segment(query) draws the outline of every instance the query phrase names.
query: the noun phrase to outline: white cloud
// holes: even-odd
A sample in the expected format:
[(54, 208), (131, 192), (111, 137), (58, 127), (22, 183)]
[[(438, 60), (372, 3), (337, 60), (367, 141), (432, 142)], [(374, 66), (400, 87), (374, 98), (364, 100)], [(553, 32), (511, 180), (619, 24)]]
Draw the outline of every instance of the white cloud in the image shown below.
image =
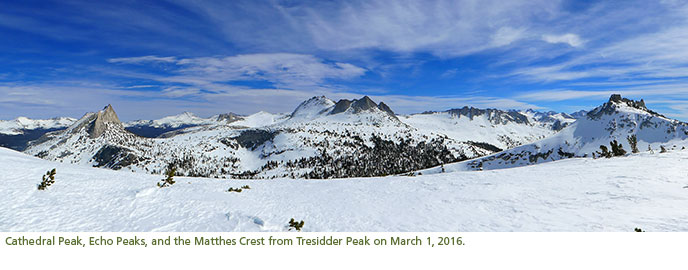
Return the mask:
[(525, 30), (523, 29), (515, 29), (511, 27), (506, 26), (500, 28), (492, 37), (492, 44), (496, 47), (500, 47), (508, 45), (522, 38), (523, 38)]
[[(318, 50), (337, 53), (369, 49), (391, 51), (401, 53), (426, 52), (443, 57), (451, 57), (508, 45), (522, 38), (528, 37), (527, 32), (536, 20), (555, 17), (559, 10), (559, 0), (513, 0), (509, 1), (493, 0), (402, 0), (396, 1), (378, 0), (316, 1), (304, 3), (276, 1), (254, 1), (251, 5), (238, 4), (227, 1), (198, 3), (190, 0), (175, 0), (180, 4), (198, 12), (214, 21), (223, 31), (228, 40), (252, 49), (292, 51), (299, 52)], [(254, 18), (264, 18), (258, 22)]]
[(110, 63), (127, 64), (138, 64), (150, 62), (155, 62), (174, 63), (178, 61), (176, 57), (162, 57), (154, 56), (150, 55), (152, 56), (131, 57), (119, 58), (113, 58), (106, 60)]
[[(149, 56), (108, 59), (112, 63), (137, 64), (155, 62), (173, 63), (177, 68), (168, 76), (149, 77), (155, 80), (167, 83), (179, 83), (201, 87), (217, 83), (237, 81), (268, 81), (281, 88), (318, 87), (329, 79), (345, 80), (359, 77), (365, 74), (368, 70), (348, 63), (336, 62), (329, 62), (311, 55), (283, 53), (260, 53), (258, 54), (246, 54), (224, 57), (211, 57), (185, 58)], [(180, 95), (186, 92), (171, 90), (168, 94)]]
[(584, 42), (578, 35), (570, 33), (566, 33), (568, 34), (558, 35), (553, 35), (547, 34), (542, 36), (542, 40), (546, 42), (555, 44), (560, 43), (568, 44), (569, 46), (574, 47), (578, 47), (583, 46)]
[(177, 62), (182, 68), (179, 72), (184, 77), (190, 77), (203, 78), (211, 82), (216, 82), (240, 80), (264, 80), (274, 83), (279, 87), (315, 86), (321, 83), (326, 79), (348, 79), (362, 76), (367, 70), (347, 63), (327, 63), (323, 60), (311, 55), (280, 53), (266, 53), (264, 54), (247, 54), (221, 58), (217, 57), (208, 57), (184, 59)]

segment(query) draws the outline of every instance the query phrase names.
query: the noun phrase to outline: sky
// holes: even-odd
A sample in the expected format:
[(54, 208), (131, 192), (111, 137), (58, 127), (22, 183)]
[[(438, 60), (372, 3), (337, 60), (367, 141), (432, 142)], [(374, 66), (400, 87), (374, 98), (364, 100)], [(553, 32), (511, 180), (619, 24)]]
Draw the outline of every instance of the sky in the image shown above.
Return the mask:
[(289, 113), (301, 102), (313, 96), (324, 95), (334, 100), (359, 98), (365, 95), (388, 104), (396, 113), (405, 114), (472, 106), (480, 108), (520, 109), (566, 112), (591, 109), (603, 103), (615, 92), (632, 99), (644, 99), (649, 108), (676, 119), (688, 120), (688, 1), (459, 0), (455, 1), (368, 0), (330, 1), (260, 0), (207, 1), (189, 0), (150, 1), (5, 1), (0, 9), (0, 121), (22, 116), (44, 118), (60, 116), (78, 117), (112, 104), (122, 120), (153, 119), (188, 111), (204, 117), (220, 113), (252, 114), (256, 112)]

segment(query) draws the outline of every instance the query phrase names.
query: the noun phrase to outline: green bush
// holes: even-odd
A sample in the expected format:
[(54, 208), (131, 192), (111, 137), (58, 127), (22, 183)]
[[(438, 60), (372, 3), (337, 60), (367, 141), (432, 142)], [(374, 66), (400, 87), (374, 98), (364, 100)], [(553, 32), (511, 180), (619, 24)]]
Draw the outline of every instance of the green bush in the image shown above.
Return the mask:
[(296, 222), (294, 218), (292, 218), (289, 222), (289, 232), (293, 228), (298, 231), (301, 231), (301, 229), (304, 225), (304, 221), (302, 219), (300, 222)]
[(175, 182), (173, 178), (174, 178), (176, 172), (176, 168), (173, 164), (169, 164), (167, 170), (165, 174), (166, 176), (166, 178), (161, 180), (157, 185), (161, 188), (170, 186), (174, 184)]
[(47, 171), (45, 175), (42, 176), (42, 181), (38, 186), (38, 190), (44, 190), (51, 185), (54, 184), (55, 180), (56, 169), (55, 168), (50, 171)]
[(600, 145), (600, 150), (599, 155), (600, 157), (611, 158), (612, 156), (612, 154), (605, 145)]
[(637, 145), (637, 136), (634, 134), (629, 136), (628, 135), (627, 139), (631, 148), (633, 154), (634, 153), (639, 153), (639, 151)]
[(236, 189), (231, 187), (226, 191), (229, 192), (235, 192), (239, 193), (243, 191), (241, 190), (243, 189), (239, 188)]
[(613, 156), (622, 156), (626, 154), (626, 151), (623, 149), (622, 144), (618, 143), (615, 139), (614, 141), (610, 142), (611, 147)]

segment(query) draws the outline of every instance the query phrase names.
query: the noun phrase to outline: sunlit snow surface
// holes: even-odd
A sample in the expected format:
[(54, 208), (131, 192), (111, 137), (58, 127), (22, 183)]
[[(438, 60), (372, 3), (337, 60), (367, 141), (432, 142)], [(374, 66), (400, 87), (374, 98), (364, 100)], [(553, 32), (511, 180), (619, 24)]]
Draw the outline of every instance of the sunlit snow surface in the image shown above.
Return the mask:
[[(156, 184), (163, 176), (100, 169), (43, 160), (0, 147), (0, 231), (283, 231), (290, 218), (305, 221), (304, 231), (631, 231), (636, 227), (649, 231), (688, 231), (688, 172), (685, 165), (688, 161), (688, 150), (673, 150), (667, 153), (644, 153), (609, 159), (578, 158), (510, 169), (485, 171), (443, 173), (413, 177), (401, 176), (328, 180), (302, 180), (284, 179), (248, 181), (176, 177), (177, 183), (168, 188), (157, 188)], [(51, 168), (57, 168), (56, 182), (45, 191), (39, 191), (36, 187), (44, 173)], [(230, 187), (237, 188), (248, 184), (252, 188), (239, 193), (224, 192)]]

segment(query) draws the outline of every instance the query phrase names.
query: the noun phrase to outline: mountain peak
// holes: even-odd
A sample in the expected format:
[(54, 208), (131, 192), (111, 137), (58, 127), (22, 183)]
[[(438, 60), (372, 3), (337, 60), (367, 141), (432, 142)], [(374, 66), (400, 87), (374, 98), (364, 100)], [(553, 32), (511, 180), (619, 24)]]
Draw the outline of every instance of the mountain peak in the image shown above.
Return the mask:
[(604, 114), (610, 115), (615, 113), (619, 111), (619, 108), (627, 107), (644, 112), (646, 112), (652, 115), (657, 116), (664, 117), (664, 116), (647, 108), (643, 99), (639, 101), (632, 100), (627, 98), (623, 98), (620, 94), (612, 94), (607, 102), (600, 106), (594, 109), (587, 113), (587, 116), (593, 119), (597, 119)]
[(301, 103), (292, 113), (290, 117), (293, 118), (297, 117), (301, 117), (310, 118), (321, 114), (328, 109), (334, 105), (334, 101), (333, 101), (328, 98), (324, 96), (315, 96)]
[(610, 103), (621, 104), (625, 104), (636, 109), (647, 110), (643, 99), (639, 100), (641, 101), (636, 101), (621, 97), (621, 95), (619, 94), (612, 94), (608, 102)]
[(394, 116), (394, 112), (392, 111), (390, 107), (382, 102), (379, 104), (375, 103), (370, 97), (366, 96), (359, 99), (350, 100), (344, 99), (339, 100), (335, 105), (334, 109), (329, 114), (335, 114), (344, 112), (351, 109), (353, 113), (358, 113), (364, 111), (368, 111), (378, 109), (389, 114), (389, 115)]
[(98, 137), (104, 133), (107, 128), (108, 124), (112, 124), (121, 126), (122, 125), (117, 115), (112, 106), (109, 103), (104, 109), (94, 114), (94, 118), (88, 129), (89, 136), (92, 138)]

